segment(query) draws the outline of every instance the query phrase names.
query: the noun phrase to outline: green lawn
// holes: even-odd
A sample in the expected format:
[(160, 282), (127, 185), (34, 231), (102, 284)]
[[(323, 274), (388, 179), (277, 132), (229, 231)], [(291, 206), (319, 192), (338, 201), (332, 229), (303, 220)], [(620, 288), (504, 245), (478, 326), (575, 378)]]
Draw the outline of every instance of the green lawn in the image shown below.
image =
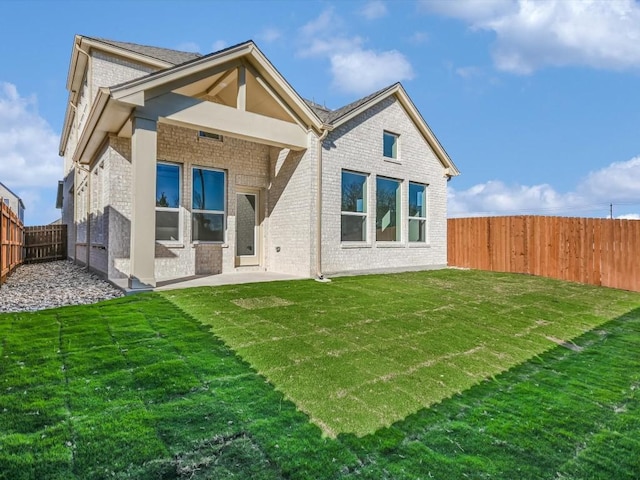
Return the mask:
[(369, 434), (533, 357), (638, 306), (638, 295), (530, 277), (447, 270), (439, 272), (340, 278), (326, 285), (314, 281), (241, 286), (223, 289), (198, 289), (168, 292), (165, 297), (202, 323), (212, 326), (212, 331), (291, 400), (331, 437), (341, 433)]
[[(19, 314), (0, 314), (0, 479), (132, 479), (289, 478), (345, 479), (458, 478), (638, 478), (640, 460), (640, 294), (576, 285), (538, 278), (476, 272), (442, 271), (401, 275), (343, 278), (326, 285), (310, 281), (235, 286), (134, 296), (93, 305)], [(480, 376), (509, 369), (491, 379), (482, 381)], [(568, 349), (555, 343), (575, 336)], [(355, 421), (335, 421), (354, 411)], [(355, 400), (363, 408), (350, 411)], [(397, 394), (387, 402), (388, 390)], [(397, 419), (391, 426), (372, 430)]]

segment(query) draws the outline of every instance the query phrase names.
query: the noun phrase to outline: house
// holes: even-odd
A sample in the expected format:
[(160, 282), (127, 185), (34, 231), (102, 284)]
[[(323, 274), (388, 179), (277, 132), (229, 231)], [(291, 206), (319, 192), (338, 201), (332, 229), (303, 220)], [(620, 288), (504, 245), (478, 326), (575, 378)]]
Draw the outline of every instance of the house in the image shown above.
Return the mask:
[(204, 55), (76, 35), (73, 45), (67, 83), (69, 98), (60, 144), (60, 155), (64, 157), (63, 222), (69, 225), (69, 257), (107, 276), (111, 281), (128, 281), (130, 288), (149, 288), (162, 281), (200, 275), (239, 271), (272, 271), (308, 277), (350, 272), (429, 268), (446, 265), (446, 182), (459, 172), (400, 84), (392, 85), (335, 111), (301, 98), (252, 41)]
[(2, 183), (0, 181), (0, 197), (1, 201), (8, 205), (11, 210), (17, 215), (20, 221), (24, 223), (24, 213), (25, 207), (23, 202), (18, 196)]

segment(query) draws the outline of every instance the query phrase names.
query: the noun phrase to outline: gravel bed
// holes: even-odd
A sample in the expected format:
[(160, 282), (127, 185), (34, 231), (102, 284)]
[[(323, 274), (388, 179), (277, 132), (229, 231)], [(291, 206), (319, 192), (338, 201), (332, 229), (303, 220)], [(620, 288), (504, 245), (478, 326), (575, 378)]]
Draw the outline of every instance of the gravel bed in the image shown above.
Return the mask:
[(0, 287), (0, 312), (33, 311), (69, 305), (91, 304), (100, 301), (124, 296), (123, 292), (94, 274), (88, 272), (82, 267), (76, 265), (70, 261), (64, 260), (53, 262), (21, 265), (10, 275), (5, 284)]

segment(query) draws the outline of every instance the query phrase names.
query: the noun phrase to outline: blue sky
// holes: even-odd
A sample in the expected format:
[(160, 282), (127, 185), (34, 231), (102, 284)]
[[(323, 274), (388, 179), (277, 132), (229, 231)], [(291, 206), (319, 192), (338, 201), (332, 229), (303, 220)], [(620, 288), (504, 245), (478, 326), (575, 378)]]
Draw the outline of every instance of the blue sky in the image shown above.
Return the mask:
[(62, 176), (62, 159), (56, 154), (67, 100), (65, 85), (74, 33), (204, 53), (252, 39), (301, 95), (335, 109), (392, 82), (401, 81), (422, 114), (463, 174), (449, 182), (449, 216), (488, 214), (533, 214), (607, 217), (612, 202), (615, 217), (640, 218), (640, 3), (633, 0), (606, 0), (350, 1), (197, 2), (193, 1), (30, 2), (9, 0), (0, 5), (0, 181), (20, 195), (26, 204), (26, 224), (45, 224), (60, 216), (54, 207), (57, 182)]

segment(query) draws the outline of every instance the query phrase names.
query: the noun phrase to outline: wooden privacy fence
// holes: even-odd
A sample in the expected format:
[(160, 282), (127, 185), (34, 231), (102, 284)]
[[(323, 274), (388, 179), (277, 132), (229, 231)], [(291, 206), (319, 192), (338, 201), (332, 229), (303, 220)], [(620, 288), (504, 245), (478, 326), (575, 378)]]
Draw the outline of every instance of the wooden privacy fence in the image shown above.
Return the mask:
[(67, 259), (67, 226), (62, 224), (56, 224), (52, 225), (25, 227), (25, 263), (45, 262), (63, 259)]
[(23, 246), (24, 236), (23, 234), (24, 228), (22, 223), (16, 214), (6, 205), (0, 196), (0, 285), (4, 283), (9, 274), (11, 274), (15, 268), (23, 262)]
[(485, 270), (529, 274), (629, 290), (640, 291), (640, 220), (623, 220), (530, 216), (509, 216), (448, 219), (448, 265)]

